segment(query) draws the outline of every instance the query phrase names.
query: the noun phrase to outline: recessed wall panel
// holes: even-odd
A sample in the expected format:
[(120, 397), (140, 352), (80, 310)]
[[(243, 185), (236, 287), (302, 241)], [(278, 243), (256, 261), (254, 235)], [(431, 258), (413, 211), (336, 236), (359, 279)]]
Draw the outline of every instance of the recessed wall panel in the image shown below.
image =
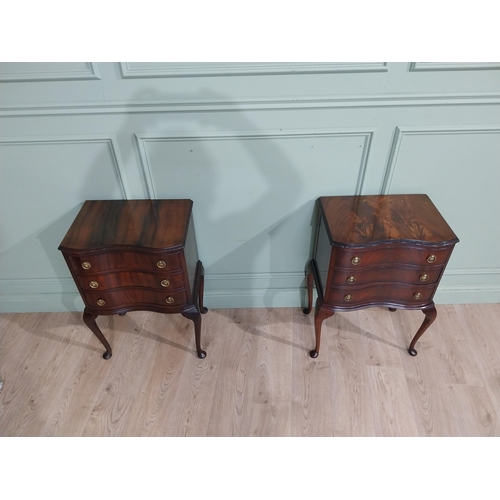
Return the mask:
[(58, 139), (41, 138), (29, 140), (4, 140), (0, 142), (0, 246), (1, 258), (0, 279), (10, 279), (27, 280), (27, 290), (29, 294), (29, 279), (68, 275), (64, 261), (57, 248), (59, 244), (85, 199), (124, 199), (125, 194), (114, 149), (110, 139)]
[(338, 63), (280, 62), (248, 62), (244, 63), (226, 62), (207, 62), (203, 63), (185, 62), (125, 62), (121, 64), (123, 78), (136, 78), (202, 76), (252, 75), (267, 74), (292, 74), (325, 73), (381, 72), (388, 71), (384, 62), (342, 62)]
[(456, 246), (449, 265), (450, 269), (464, 269), (468, 275), (471, 269), (485, 269), (498, 268), (498, 258), (500, 254), (500, 233), (497, 228), (500, 217), (500, 127), (488, 129), (472, 128), (448, 129), (422, 129), (400, 128), (397, 134), (392, 162), (389, 166), (386, 189), (387, 193), (427, 193), (461, 240)]
[(84, 62), (0, 62), (0, 82), (30, 81), (65, 80), (99, 79), (99, 75), (96, 63)]
[(216, 136), (194, 137), (170, 137), (138, 135), (144, 170), (153, 196), (159, 198), (193, 198), (197, 238), (203, 251), (203, 260), (207, 273), (238, 273), (301, 270), (309, 257), (311, 221), (315, 201), (320, 195), (337, 194), (353, 194), (361, 185), (371, 132), (334, 131), (287, 134), (283, 132), (256, 135), (229, 133)]

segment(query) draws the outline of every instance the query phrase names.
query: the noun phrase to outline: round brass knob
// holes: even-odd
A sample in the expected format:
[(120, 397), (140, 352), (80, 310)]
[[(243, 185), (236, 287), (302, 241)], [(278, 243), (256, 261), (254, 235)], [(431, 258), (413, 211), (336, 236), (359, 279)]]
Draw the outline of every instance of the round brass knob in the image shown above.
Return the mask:
[(169, 287), (170, 285), (170, 281), (167, 279), (165, 279), (161, 281), (161, 286), (165, 287)]
[(98, 288), (99, 285), (98, 282), (94, 281), (90, 281), (92, 282), (89, 282), (89, 286), (92, 288)]
[(433, 254), (427, 257), (427, 262), (432, 263), (436, 261), (436, 255)]
[(423, 282), (428, 281), (429, 277), (427, 273), (426, 275), (425, 273), (421, 275), (420, 274), (419, 280)]
[(97, 302), (98, 305), (100, 306), (104, 306), (106, 302), (104, 302), (106, 301), (102, 299), (98, 299)]
[(419, 298), (420, 300), (422, 298), (422, 294), (420, 292), (416, 292), (413, 294), (413, 298), (418, 300)]
[(90, 269), (91, 268), (91, 264), (89, 262), (85, 261), (83, 263), (82, 261), (81, 267), (86, 270)]
[(351, 263), (354, 265), (358, 265), (360, 263), (361, 259), (358, 257), (354, 257), (351, 259)]
[(352, 295), (348, 294), (347, 294), (343, 296), (345, 302), (346, 301), (351, 301), (352, 299)]
[(159, 260), (156, 265), (157, 265), (158, 268), (165, 268), (166, 266), (166, 265), (165, 261), (161, 260)]
[(349, 276), (346, 281), (348, 281), (346, 282), (352, 284), (356, 282), (356, 278), (353, 276)]
[(170, 296), (166, 298), (166, 303), (171, 304), (175, 303), (174, 302), (174, 298), (171, 296)]

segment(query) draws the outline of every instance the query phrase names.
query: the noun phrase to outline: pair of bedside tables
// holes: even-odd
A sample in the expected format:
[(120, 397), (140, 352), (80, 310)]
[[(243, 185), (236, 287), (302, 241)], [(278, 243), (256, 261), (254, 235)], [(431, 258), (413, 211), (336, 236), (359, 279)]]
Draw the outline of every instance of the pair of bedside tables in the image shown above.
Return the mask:
[[(435, 319), (437, 313), (432, 300), (454, 246), (459, 240), (426, 195), (382, 195), (378, 196), (323, 197), (318, 200), (320, 212), (313, 257), (309, 263), (307, 277), (308, 305), (303, 312), (311, 313), (314, 282), (318, 293), (314, 317), (316, 345), (310, 354), (314, 359), (319, 353), (322, 322), (338, 311), (347, 311), (374, 306), (422, 310), (426, 317), (410, 344), (409, 353), (416, 356), (415, 343)], [(204, 271), (198, 255), (192, 219), (192, 200), (104, 200), (100, 201), (86, 201), (59, 247), (64, 256), (85, 305), (83, 320), (105, 347), (104, 359), (110, 359), (113, 350), (95, 322), (98, 315), (125, 314), (130, 311), (143, 310), (169, 314), (179, 313), (194, 322), (196, 352), (200, 358), (205, 358), (206, 352), (201, 349), (201, 315), (208, 311), (203, 305)]]

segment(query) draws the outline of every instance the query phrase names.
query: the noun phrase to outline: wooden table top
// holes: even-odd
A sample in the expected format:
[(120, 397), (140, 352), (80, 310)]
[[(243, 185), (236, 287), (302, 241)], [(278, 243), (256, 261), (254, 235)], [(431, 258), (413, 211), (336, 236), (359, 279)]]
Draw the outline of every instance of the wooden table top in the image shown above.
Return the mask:
[(407, 195), (381, 195), (321, 197), (319, 205), (324, 218), (330, 243), (345, 246), (359, 246), (370, 245), (386, 242), (410, 242), (422, 244), (453, 244), (459, 241), (457, 237), (427, 195), (423, 194), (409, 194)]
[(171, 249), (177, 247), (182, 247), (185, 243), (193, 202), (186, 199), (177, 200), (89, 200), (84, 203), (81, 209), (60, 245), (59, 250), (90, 250), (99, 248), (129, 246), (154, 249)]

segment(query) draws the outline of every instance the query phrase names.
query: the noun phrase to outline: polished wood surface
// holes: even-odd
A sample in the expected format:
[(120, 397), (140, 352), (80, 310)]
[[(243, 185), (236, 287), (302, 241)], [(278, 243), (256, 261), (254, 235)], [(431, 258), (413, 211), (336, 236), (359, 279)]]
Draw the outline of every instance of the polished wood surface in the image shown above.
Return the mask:
[(320, 198), (320, 208), (327, 223), (327, 227), (332, 243), (343, 245), (366, 245), (377, 244), (387, 241), (414, 241), (423, 244), (441, 243), (457, 243), (459, 240), (427, 195), (423, 194), (405, 195), (342, 196)]
[(203, 305), (203, 267), (198, 258), (191, 213), (193, 204), (191, 200), (90, 200), (85, 202), (59, 247), (64, 257), (85, 304), (84, 322), (105, 347), (104, 359), (109, 359), (112, 354), (110, 345), (100, 330), (96, 321), (98, 316), (118, 314), (123, 315), (131, 311), (144, 310), (167, 314), (179, 313), (193, 321), (197, 354), (201, 359), (207, 355), (201, 348), (201, 315), (208, 311)]
[(409, 354), (416, 356), (415, 344), (436, 318), (433, 297), (455, 245), (458, 239), (426, 194), (410, 195), (342, 196), (319, 198), (320, 215), (313, 257), (309, 264), (307, 273), (308, 303), (304, 311), (307, 315), (312, 309), (312, 276), (318, 292), (315, 310), (315, 334), (316, 344), (310, 353), (311, 357), (318, 357), (322, 322), (338, 311), (349, 311), (376, 306), (386, 307), (390, 309), (421, 309), (425, 316), (408, 349)]
[(61, 243), (60, 248), (67, 251), (76, 250), (89, 250), (117, 246), (133, 246), (141, 248), (158, 249), (171, 249), (182, 245), (185, 242), (193, 201), (180, 199), (178, 200), (87, 200), (83, 205), (73, 224)]
[(432, 326), (433, 334), (421, 337), (418, 357), (408, 356), (407, 346), (421, 322), (422, 312), (371, 308), (347, 313), (338, 312), (323, 324), (322, 353), (316, 360), (309, 357), (314, 319), (297, 308), (210, 310), (204, 318), (203, 340), (210, 352), (205, 361), (197, 358), (192, 339), (192, 322), (180, 315), (166, 315), (140, 311), (101, 318), (102, 328), (114, 345), (113, 362), (103, 362), (101, 344), (85, 326), (79, 313), (33, 313), (0, 315), (0, 379), (4, 384), (0, 396), (0, 436), (441, 436), (500, 436), (500, 394), (498, 383), (500, 368), (500, 304), (436, 305), (439, 317)]

